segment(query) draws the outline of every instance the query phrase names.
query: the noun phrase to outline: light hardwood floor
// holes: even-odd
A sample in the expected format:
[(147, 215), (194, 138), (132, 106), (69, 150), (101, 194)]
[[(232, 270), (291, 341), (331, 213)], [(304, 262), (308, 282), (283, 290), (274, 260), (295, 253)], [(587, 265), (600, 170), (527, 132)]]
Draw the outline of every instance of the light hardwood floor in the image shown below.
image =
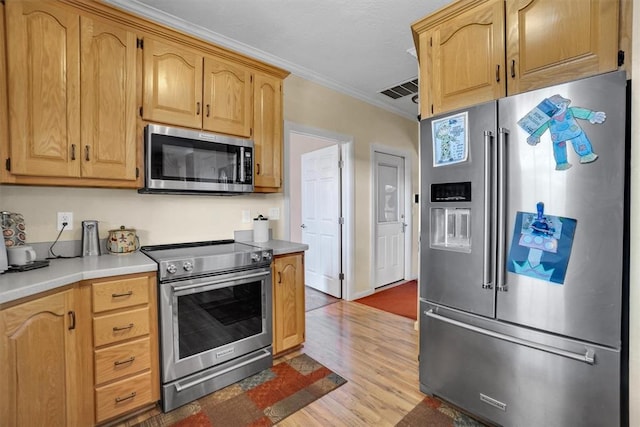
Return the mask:
[(414, 328), (413, 320), (385, 312), (355, 302), (341, 301), (306, 313), (306, 341), (303, 349), (284, 357), (289, 358), (305, 353), (346, 379), (347, 383), (282, 421), (278, 426), (393, 426), (425, 397), (419, 390), (418, 377), (418, 333)]
[[(414, 328), (414, 320), (376, 309), (362, 304), (342, 300), (306, 312), (306, 341), (301, 349), (274, 360), (274, 364), (286, 359), (305, 353), (346, 379), (347, 383), (336, 389), (280, 422), (277, 426), (292, 427), (393, 426), (415, 407), (425, 396), (419, 391), (418, 376), (418, 333)], [(120, 427), (129, 427), (159, 413), (159, 408), (153, 409), (116, 425)]]

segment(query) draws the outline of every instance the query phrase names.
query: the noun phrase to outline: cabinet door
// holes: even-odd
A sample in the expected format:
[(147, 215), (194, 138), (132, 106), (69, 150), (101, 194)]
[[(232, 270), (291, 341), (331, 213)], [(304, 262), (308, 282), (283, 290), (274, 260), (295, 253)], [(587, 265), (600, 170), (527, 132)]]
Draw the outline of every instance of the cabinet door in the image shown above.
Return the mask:
[(282, 128), (283, 124), (282, 113), (282, 83), (281, 79), (257, 73), (254, 76), (254, 130), (253, 134), (254, 146), (254, 174), (256, 191), (269, 192), (279, 192), (282, 184), (281, 174), (282, 150)]
[(204, 58), (204, 93), (203, 98), (204, 106), (203, 129), (211, 131), (247, 137), (251, 135), (251, 115), (252, 111), (251, 98), (251, 74), (249, 70), (241, 66), (235, 65), (209, 57)]
[(504, 78), (504, 0), (492, 0), (446, 21), (434, 29), (431, 42), (432, 56), (433, 114), (451, 110), (503, 97), (506, 92)]
[(3, 425), (12, 426), (73, 426), (82, 424), (76, 416), (78, 404), (84, 399), (75, 394), (78, 389), (77, 377), (79, 368), (76, 345), (76, 331), (75, 327), (73, 290), (68, 290), (12, 307), (0, 312), (0, 397), (0, 419)]
[(513, 94), (614, 70), (617, 68), (618, 35), (618, 0), (508, 0), (506, 20), (507, 29), (508, 93)]
[(79, 147), (75, 145), (79, 139), (80, 128), (79, 69), (79, 16), (53, 2), (8, 0), (6, 4), (8, 85), (9, 97), (9, 121), (12, 165), (11, 173), (19, 175), (34, 175), (64, 177), (80, 175)]
[(296, 346), (304, 342), (305, 334), (305, 311), (304, 278), (303, 253), (279, 256), (274, 259), (274, 274), (273, 281), (274, 293), (273, 297), (274, 305), (274, 353), (278, 353)]
[(136, 56), (136, 35), (131, 32), (95, 19), (81, 17), (81, 93), (82, 99), (81, 160), (83, 177), (132, 180), (136, 179)]
[(143, 98), (143, 118), (150, 121), (194, 128), (202, 128), (202, 96), (203, 56), (192, 51), (147, 37), (144, 41), (143, 68), (144, 79)]

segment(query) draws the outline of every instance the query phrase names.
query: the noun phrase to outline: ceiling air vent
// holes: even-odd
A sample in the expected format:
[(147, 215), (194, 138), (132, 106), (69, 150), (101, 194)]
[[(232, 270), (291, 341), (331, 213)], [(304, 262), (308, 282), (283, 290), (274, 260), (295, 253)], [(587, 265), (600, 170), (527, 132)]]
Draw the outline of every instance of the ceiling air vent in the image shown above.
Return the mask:
[(382, 91), (380, 93), (389, 97), (393, 99), (398, 99), (405, 96), (418, 93), (418, 78), (410, 81), (405, 82), (398, 85)]

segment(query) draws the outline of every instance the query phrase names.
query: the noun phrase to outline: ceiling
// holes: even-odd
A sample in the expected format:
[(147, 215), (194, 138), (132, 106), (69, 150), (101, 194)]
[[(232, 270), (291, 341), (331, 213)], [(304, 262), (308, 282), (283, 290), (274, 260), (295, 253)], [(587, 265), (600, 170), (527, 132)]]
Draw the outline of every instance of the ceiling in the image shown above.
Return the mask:
[(206, 0), (105, 0), (106, 2), (196, 36), (287, 70), (294, 74), (411, 119), (416, 119), (419, 107), (412, 101), (413, 93), (393, 100), (379, 92), (418, 78), (418, 62), (407, 50), (414, 48), (410, 25), (414, 22), (445, 5), (452, 0)]

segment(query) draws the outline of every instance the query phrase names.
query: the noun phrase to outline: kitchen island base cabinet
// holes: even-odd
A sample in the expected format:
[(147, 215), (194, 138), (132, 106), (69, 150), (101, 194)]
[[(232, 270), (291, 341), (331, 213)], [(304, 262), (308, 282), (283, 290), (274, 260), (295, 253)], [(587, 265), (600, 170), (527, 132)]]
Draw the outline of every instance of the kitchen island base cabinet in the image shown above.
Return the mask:
[(79, 355), (75, 297), (75, 289), (69, 289), (3, 309), (0, 313), (0, 425), (21, 427), (44, 426), (77, 426), (86, 424), (79, 418), (78, 408), (86, 397), (80, 393), (79, 378), (83, 374), (79, 368)]
[(294, 349), (302, 344), (305, 339), (305, 299), (304, 276), (304, 252), (274, 257), (273, 268), (273, 343), (274, 355)]

